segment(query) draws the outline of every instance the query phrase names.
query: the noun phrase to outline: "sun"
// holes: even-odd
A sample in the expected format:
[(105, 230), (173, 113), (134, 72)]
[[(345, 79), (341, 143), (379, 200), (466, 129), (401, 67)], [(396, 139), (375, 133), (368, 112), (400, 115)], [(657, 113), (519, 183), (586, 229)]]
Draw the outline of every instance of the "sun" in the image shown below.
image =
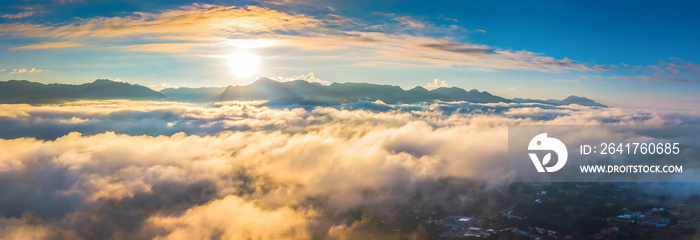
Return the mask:
[(239, 50), (226, 56), (230, 69), (235, 76), (240, 77), (248, 77), (253, 75), (259, 72), (260, 68), (260, 56), (256, 55), (250, 51), (244, 50)]

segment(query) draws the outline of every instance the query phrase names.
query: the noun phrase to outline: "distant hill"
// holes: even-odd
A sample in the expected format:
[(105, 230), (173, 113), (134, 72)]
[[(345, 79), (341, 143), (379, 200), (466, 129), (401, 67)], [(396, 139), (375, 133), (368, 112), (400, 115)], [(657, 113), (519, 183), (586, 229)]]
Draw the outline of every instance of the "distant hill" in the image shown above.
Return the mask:
[(512, 102), (512, 100), (492, 95), (487, 92), (481, 92), (476, 90), (466, 91), (460, 88), (440, 88), (430, 91), (420, 86), (406, 91), (397, 86), (362, 83), (333, 83), (328, 86), (315, 84), (300, 80), (288, 82), (280, 82), (265, 78), (260, 78), (248, 86), (228, 86), (218, 98), (219, 101), (242, 100), (268, 100), (273, 103), (286, 104), (294, 103), (303, 104), (338, 104), (346, 102), (355, 102), (359, 100), (381, 101), (391, 104), (399, 102), (409, 103), (439, 100), (444, 101), (467, 101), (477, 103)]
[(0, 103), (45, 103), (57, 101), (65, 101), (85, 99), (119, 99), (142, 100), (165, 100), (167, 96), (143, 86), (126, 83), (107, 80), (95, 80), (94, 82), (77, 85), (63, 84), (45, 84), (23, 80), (11, 80), (9, 81), (0, 82)]
[(267, 100), (273, 104), (328, 105), (335, 105), (362, 100), (374, 101), (379, 100), (391, 104), (400, 102), (407, 103), (439, 101), (466, 101), (474, 103), (539, 103), (553, 105), (563, 105), (576, 104), (587, 106), (608, 107), (585, 97), (571, 96), (561, 100), (550, 99), (546, 100), (516, 98), (512, 100), (493, 95), (487, 92), (474, 89), (467, 91), (458, 87), (440, 88), (429, 90), (419, 86), (406, 91), (397, 86), (365, 83), (333, 83), (327, 86), (300, 80), (285, 82), (276, 81), (265, 77), (261, 77), (251, 84), (244, 86), (213, 87), (199, 88), (169, 88), (156, 92), (149, 88), (139, 85), (107, 80), (95, 80), (94, 82), (77, 85), (63, 84), (45, 84), (23, 80), (13, 80), (0, 82), (0, 103), (44, 103), (85, 99), (120, 99), (143, 100), (171, 100), (184, 102), (203, 103), (219, 101), (244, 100)]
[(609, 107), (606, 105), (602, 104), (590, 99), (585, 97), (581, 97), (572, 95), (565, 99), (561, 100), (550, 99), (546, 100), (530, 99), (514, 98), (513, 101), (519, 103), (541, 103), (553, 105), (563, 105), (576, 104), (586, 106)]

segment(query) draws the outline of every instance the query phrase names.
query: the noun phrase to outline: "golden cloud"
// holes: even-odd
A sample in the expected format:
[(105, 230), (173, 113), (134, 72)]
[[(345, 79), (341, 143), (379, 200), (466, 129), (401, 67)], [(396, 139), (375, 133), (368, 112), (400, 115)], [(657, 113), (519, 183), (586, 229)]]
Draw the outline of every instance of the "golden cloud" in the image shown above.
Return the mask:
[(44, 70), (33, 68), (29, 69), (25, 69), (21, 68), (19, 69), (13, 69), (7, 74), (13, 74), (30, 73), (36, 73), (44, 71)]
[(28, 37), (58, 38), (69, 39), (89, 38), (98, 39), (123, 39), (134, 37), (149, 39), (158, 39), (208, 41), (246, 34), (271, 32), (277, 30), (299, 30), (317, 26), (319, 21), (311, 17), (300, 14), (293, 15), (261, 7), (250, 6), (245, 8), (233, 6), (223, 6), (204, 4), (195, 4), (174, 10), (169, 10), (157, 13), (135, 12), (132, 16), (122, 17), (101, 17), (86, 19), (79, 22), (64, 25), (52, 26), (29, 24), (1, 24), (1, 32)]
[[(166, 53), (198, 53), (202, 55), (221, 54), (221, 47), (288, 47), (314, 53), (305, 58), (353, 60), (356, 66), (400, 69), (408, 67), (437, 68), (454, 68), (472, 71), (495, 71), (503, 69), (533, 70), (542, 72), (583, 71), (596, 71), (605, 70), (607, 66), (579, 63), (566, 58), (558, 59), (534, 52), (505, 50), (480, 44), (462, 43), (449, 38), (430, 37), (418, 34), (407, 34), (403, 32), (384, 32), (349, 30), (364, 24), (343, 16), (323, 17), (287, 13), (269, 8), (253, 6), (243, 7), (202, 4), (195, 4), (155, 13), (137, 12), (125, 17), (95, 17), (61, 25), (17, 24), (0, 24), (0, 33), (29, 37), (60, 39), (86, 39), (94, 41), (110, 40), (110, 48), (129, 51)], [(11, 49), (37, 49), (77, 46), (67, 42), (43, 43), (17, 47)], [(394, 17), (399, 22), (397, 28), (427, 28), (427, 23), (417, 22), (405, 17)], [(135, 43), (119, 44), (120, 40), (142, 40), (150, 43)], [(430, 25), (431, 29), (439, 27)]]
[(300, 211), (287, 207), (283, 207), (275, 209), (263, 209), (245, 200), (235, 196), (227, 196), (222, 199), (213, 201), (205, 205), (192, 208), (179, 216), (153, 216), (146, 221), (145, 231), (166, 232), (161, 236), (157, 236), (153, 239), (185, 240), (190, 239), (306, 239), (310, 239), (308, 225), (313, 213), (304, 211)]
[[(381, 112), (366, 110), (349, 110), (328, 107), (277, 109), (255, 103), (233, 102), (207, 106), (169, 102), (138, 102), (122, 101), (83, 101), (54, 105), (0, 105), (0, 122), (13, 128), (0, 130), (0, 191), (11, 194), (0, 196), (0, 234), (22, 238), (98, 238), (197, 239), (219, 237), (230, 239), (302, 239), (346, 236), (355, 225), (340, 216), (350, 210), (365, 206), (412, 204), (426, 208), (451, 204), (450, 208), (459, 209), (462, 203), (444, 202), (455, 194), (471, 190), (467, 187), (448, 189), (434, 187), (431, 183), (446, 179), (479, 181), (482, 191), (501, 191), (506, 181), (507, 131), (509, 125), (572, 125), (601, 124), (611, 119), (619, 120), (618, 124), (658, 125), (682, 121), (679, 115), (696, 122), (697, 116), (643, 112), (616, 108), (591, 108), (574, 105), (547, 109), (534, 104), (505, 104), (438, 103), (417, 106), (401, 105), (404, 110), (394, 109)], [(63, 130), (74, 131), (55, 138), (38, 139), (30, 136)], [(480, 108), (503, 109), (501, 114), (473, 109), (467, 112), (449, 109)], [(7, 138), (12, 131), (20, 131), (23, 137)], [(21, 215), (34, 211), (35, 217)]]
[(37, 43), (14, 47), (8, 48), (11, 50), (30, 50), (41, 49), (62, 48), (72, 48), (84, 46), (84, 44), (77, 43), (71, 42), (39, 42), (41, 43)]

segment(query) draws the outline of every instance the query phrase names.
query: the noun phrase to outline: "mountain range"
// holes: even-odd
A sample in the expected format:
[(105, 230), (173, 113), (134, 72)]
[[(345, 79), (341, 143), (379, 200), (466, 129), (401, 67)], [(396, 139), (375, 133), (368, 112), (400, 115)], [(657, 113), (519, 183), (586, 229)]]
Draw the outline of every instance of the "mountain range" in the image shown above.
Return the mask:
[(64, 84), (45, 84), (23, 80), (13, 80), (0, 82), (0, 103), (47, 103), (59, 101), (84, 100), (91, 99), (121, 99), (144, 100), (167, 100), (166, 96), (149, 88), (144, 86), (102, 79), (98, 79), (91, 83), (87, 83), (78, 85)]
[(474, 89), (468, 91), (458, 87), (440, 88), (429, 90), (419, 86), (406, 91), (397, 86), (365, 83), (333, 83), (328, 86), (301, 80), (282, 82), (276, 81), (265, 77), (261, 77), (251, 84), (244, 86), (213, 87), (197, 88), (167, 88), (158, 92), (144, 86), (101, 79), (93, 82), (78, 85), (62, 84), (45, 84), (23, 80), (13, 80), (0, 82), (0, 103), (47, 103), (57, 101), (65, 101), (90, 99), (164, 100), (201, 103), (238, 100), (266, 100), (271, 104), (330, 105), (334, 105), (361, 100), (375, 101), (379, 100), (391, 104), (400, 102), (405, 103), (440, 101), (466, 101), (476, 103), (495, 103), (499, 102), (508, 103), (537, 103), (555, 105), (580, 104), (578, 105), (607, 107), (595, 101), (584, 97), (572, 96), (562, 100), (549, 99), (545, 100), (516, 98), (511, 100)]
[(440, 88), (430, 91), (422, 87), (416, 87), (407, 91), (397, 86), (362, 83), (333, 83), (327, 86), (315, 83), (311, 83), (301, 80), (286, 82), (280, 82), (265, 78), (260, 78), (248, 86), (228, 86), (219, 97), (218, 101), (265, 99), (273, 103), (286, 104), (334, 105), (349, 102), (355, 102), (359, 100), (368, 100), (372, 101), (379, 100), (391, 104), (399, 102), (407, 103), (439, 100), (444, 101), (467, 101), (477, 103), (504, 102), (512, 102), (512, 101), (498, 96), (494, 96), (487, 92), (480, 92), (476, 90), (467, 91), (458, 87), (446, 88)]
[(590, 99), (583, 97), (576, 96), (572, 95), (562, 100), (550, 99), (544, 100), (534, 99), (530, 99), (514, 98), (513, 101), (519, 103), (540, 103), (554, 105), (563, 105), (576, 104), (584, 106), (590, 106), (607, 107), (607, 106)]

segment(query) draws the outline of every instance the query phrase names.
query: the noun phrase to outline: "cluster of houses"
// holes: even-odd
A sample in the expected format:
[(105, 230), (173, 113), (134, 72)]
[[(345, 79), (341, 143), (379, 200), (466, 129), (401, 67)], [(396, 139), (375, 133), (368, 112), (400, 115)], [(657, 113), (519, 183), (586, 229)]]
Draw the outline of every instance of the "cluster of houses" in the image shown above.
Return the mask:
[[(661, 213), (666, 210), (663, 208), (654, 208), (648, 210), (644, 212), (640, 211), (626, 211), (625, 214), (617, 216), (618, 219), (623, 220), (627, 220), (630, 222), (639, 224), (639, 226), (656, 227), (667, 227), (670, 222), (670, 218), (661, 217)], [(671, 211), (669, 212), (672, 214), (675, 212)]]
[(600, 230), (602, 231), (591, 236), (591, 239), (597, 240), (606, 239), (612, 236), (618, 232), (620, 228), (616, 227), (609, 227), (609, 228), (602, 230)]
[[(585, 198), (582, 202), (595, 202), (610, 199), (605, 204), (607, 208), (620, 204), (615, 202), (619, 194), (627, 194), (625, 199), (639, 199), (644, 197), (633, 195), (635, 189), (629, 190), (633, 193), (627, 193), (627, 186), (616, 186), (611, 189), (595, 188), (591, 190), (605, 193), (606, 195), (589, 194), (586, 190), (595, 185), (582, 184), (549, 186), (543, 185), (530, 184), (518, 201), (513, 201), (511, 205), (499, 211), (493, 212), (487, 217), (480, 219), (464, 216), (451, 216), (427, 221), (440, 227), (440, 239), (470, 239), (487, 238), (492, 239), (504, 237), (514, 239), (573, 239), (572, 236), (532, 225), (527, 215), (515, 210), (517, 203), (528, 204), (528, 207), (557, 203), (563, 195), (569, 200), (573, 197)], [(570, 232), (578, 238), (593, 239), (597, 240), (623, 238), (647, 233), (662, 234), (676, 231), (676, 228), (695, 228), (700, 227), (700, 217), (695, 213), (699, 211), (692, 206), (688, 207), (674, 202), (670, 208), (656, 207), (640, 211), (623, 209), (623, 214), (618, 216), (612, 215), (603, 219), (598, 216), (594, 218), (606, 221), (606, 227), (593, 234), (588, 229), (584, 232)], [(458, 199), (463, 202), (461, 194)], [(587, 211), (576, 209), (573, 211)], [(663, 205), (670, 206), (669, 202)]]
[(433, 224), (441, 226), (445, 229), (440, 235), (441, 238), (466, 237), (478, 237), (476, 238), (487, 237), (497, 232), (493, 229), (483, 229), (480, 227), (484, 222), (476, 219), (472, 217), (462, 216), (449, 216), (444, 218), (435, 220), (427, 220), (428, 224)]
[[(680, 214), (673, 210), (668, 210), (664, 208), (654, 208), (643, 211), (638, 210), (632, 211), (623, 208), (624, 214), (618, 216), (611, 220), (621, 223), (633, 223), (640, 227), (664, 228), (669, 226), (671, 222), (671, 218), (666, 217), (662, 217), (662, 215), (667, 215), (677, 216)], [(590, 238), (595, 240), (604, 239), (608, 239), (618, 233), (619, 229), (618, 227), (610, 227), (606, 229), (603, 229), (598, 233), (591, 235)]]
[[(520, 228), (514, 227), (516, 228), (508, 228), (504, 230), (512, 231), (514, 234), (529, 238), (531, 239), (538, 240), (546, 238), (547, 239), (553, 239), (551, 238), (557, 239), (558, 233), (555, 231), (542, 228), (536, 227), (533, 229), (530, 227), (524, 228)], [(567, 236), (563, 238), (566, 239), (571, 239), (571, 236)]]
[[(439, 237), (446, 239), (467, 237), (468, 238), (487, 238), (498, 233), (505, 232), (511, 232), (515, 235), (518, 235), (525, 238), (532, 239), (557, 238), (558, 234), (556, 231), (546, 229), (538, 227), (520, 226), (522, 227), (505, 227), (500, 229), (500, 230), (495, 227), (489, 228), (482, 227), (485, 221), (465, 216), (449, 216), (441, 219), (434, 219), (427, 220), (428, 224), (434, 224), (443, 227), (444, 230), (440, 233)], [(508, 209), (504, 212), (506, 217), (513, 218), (520, 218), (512, 214), (512, 209)]]

